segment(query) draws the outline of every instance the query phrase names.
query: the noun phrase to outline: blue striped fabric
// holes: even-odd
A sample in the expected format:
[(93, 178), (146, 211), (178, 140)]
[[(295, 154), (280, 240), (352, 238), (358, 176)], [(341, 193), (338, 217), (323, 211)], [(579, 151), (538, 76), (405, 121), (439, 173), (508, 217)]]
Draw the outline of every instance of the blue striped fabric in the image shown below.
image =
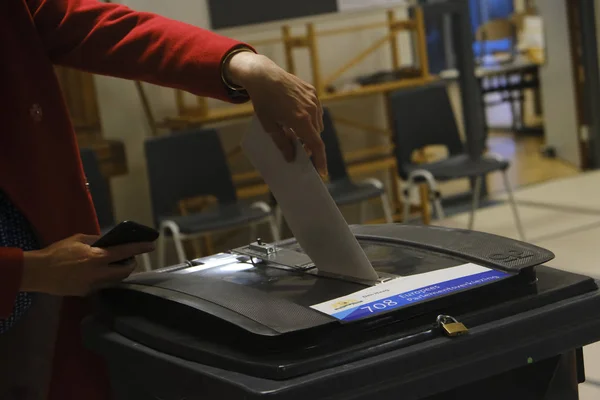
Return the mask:
[[(0, 191), (0, 247), (17, 247), (26, 251), (35, 250), (39, 248), (38, 242), (35, 233), (27, 220), (11, 202), (4, 192)], [(33, 301), (33, 294), (23, 292), (18, 294), (15, 303), (12, 314), (6, 319), (0, 319), (0, 335), (6, 332), (18, 322), (28, 311)]]

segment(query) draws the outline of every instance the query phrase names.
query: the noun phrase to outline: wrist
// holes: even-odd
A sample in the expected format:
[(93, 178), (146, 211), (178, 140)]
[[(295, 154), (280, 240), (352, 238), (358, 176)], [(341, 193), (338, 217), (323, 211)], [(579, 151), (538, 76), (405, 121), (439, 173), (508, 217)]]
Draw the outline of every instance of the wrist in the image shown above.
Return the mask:
[(259, 70), (258, 66), (264, 56), (258, 55), (248, 48), (242, 48), (234, 51), (225, 61), (223, 68), (223, 78), (225, 83), (236, 88), (246, 89), (256, 77)]
[(48, 263), (47, 258), (42, 251), (27, 251), (23, 253), (23, 272), (21, 282), (21, 291), (32, 292), (40, 292), (43, 285), (42, 274), (43, 276), (43, 270), (48, 268)]

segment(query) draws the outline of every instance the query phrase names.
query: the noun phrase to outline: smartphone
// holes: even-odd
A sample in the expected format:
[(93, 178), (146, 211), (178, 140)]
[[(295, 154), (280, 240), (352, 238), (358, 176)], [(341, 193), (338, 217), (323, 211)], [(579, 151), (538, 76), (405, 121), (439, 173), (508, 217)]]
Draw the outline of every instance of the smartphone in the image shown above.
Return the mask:
[[(145, 242), (154, 242), (159, 236), (159, 232), (153, 228), (131, 221), (123, 221), (114, 227), (108, 232), (105, 234), (92, 245), (94, 247), (106, 248), (125, 244)], [(133, 257), (114, 263), (117, 264), (126, 264), (132, 261)]]

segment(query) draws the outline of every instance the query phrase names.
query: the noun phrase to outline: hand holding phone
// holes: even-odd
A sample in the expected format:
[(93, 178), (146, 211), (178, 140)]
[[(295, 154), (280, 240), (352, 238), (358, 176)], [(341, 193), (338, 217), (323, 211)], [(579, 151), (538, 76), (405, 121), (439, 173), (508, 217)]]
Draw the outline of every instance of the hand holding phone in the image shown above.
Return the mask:
[[(20, 291), (44, 293), (59, 296), (85, 296), (106, 285), (119, 282), (128, 277), (135, 270), (135, 262), (115, 264), (124, 259), (132, 258), (136, 255), (153, 251), (154, 243), (148, 241), (158, 236), (156, 234), (137, 238), (126, 235), (130, 240), (114, 240), (121, 235), (123, 226), (99, 242), (97, 235), (76, 234), (38, 250), (24, 252), (23, 270)], [(104, 246), (118, 242), (131, 242), (127, 244), (112, 246)], [(94, 247), (95, 243), (106, 248)]]
[[(153, 242), (159, 237), (159, 232), (152, 228), (132, 221), (123, 221), (117, 225), (95, 242), (92, 246), (94, 247), (105, 248), (132, 243)], [(127, 264), (133, 260), (133, 258), (128, 258), (114, 263), (117, 264)]]

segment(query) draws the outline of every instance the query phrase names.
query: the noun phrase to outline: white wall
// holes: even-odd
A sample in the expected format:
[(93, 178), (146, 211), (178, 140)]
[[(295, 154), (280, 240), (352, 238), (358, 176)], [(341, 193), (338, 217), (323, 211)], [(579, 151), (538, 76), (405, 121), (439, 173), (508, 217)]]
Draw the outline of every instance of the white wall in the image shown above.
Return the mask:
[[(103, 129), (106, 137), (122, 139), (125, 143), (129, 169), (129, 175), (114, 179), (112, 183), (117, 219), (134, 219), (148, 224), (152, 224), (142, 140), (150, 136), (150, 130), (146, 120), (133, 82), (100, 76), (96, 78)], [(323, 74), (327, 76), (345, 61), (350, 59), (385, 33), (385, 28), (333, 37), (327, 37), (319, 42)], [(155, 12), (168, 17), (203, 27), (210, 26), (206, 0), (121, 0), (123, 4), (137, 10)], [(385, 126), (382, 100), (376, 97), (331, 105), (334, 112), (343, 112), (364, 122)], [(385, 19), (385, 11), (380, 10), (373, 12), (322, 17), (313, 19), (317, 24), (317, 29), (332, 28)], [(145, 85), (151, 100), (153, 111), (158, 119), (175, 112), (173, 92), (168, 89)], [(222, 33), (244, 41), (258, 40), (280, 35), (280, 23), (245, 29), (237, 29)], [(391, 67), (388, 47), (384, 46), (381, 51), (370, 57), (350, 72), (350, 76)], [(238, 124), (222, 129), (224, 146), (230, 148), (236, 144), (242, 127)], [(281, 45), (262, 46), (258, 50), (283, 65), (284, 61)], [(361, 133), (341, 130), (341, 134), (354, 134), (351, 145), (358, 147), (379, 140)], [(307, 57), (302, 57), (302, 50), (298, 50), (297, 65), (299, 76), (310, 81), (310, 71)], [(411, 63), (411, 51), (408, 44), (408, 36), (401, 37), (402, 61)], [(301, 30), (303, 20), (295, 24)]]
[(546, 145), (554, 147), (558, 157), (572, 164), (577, 167), (581, 167), (581, 160), (579, 148), (577, 118), (570, 47), (566, 9), (566, 0), (539, 0), (537, 5), (544, 22), (546, 51), (546, 63), (540, 70), (542, 105), (543, 109)]

